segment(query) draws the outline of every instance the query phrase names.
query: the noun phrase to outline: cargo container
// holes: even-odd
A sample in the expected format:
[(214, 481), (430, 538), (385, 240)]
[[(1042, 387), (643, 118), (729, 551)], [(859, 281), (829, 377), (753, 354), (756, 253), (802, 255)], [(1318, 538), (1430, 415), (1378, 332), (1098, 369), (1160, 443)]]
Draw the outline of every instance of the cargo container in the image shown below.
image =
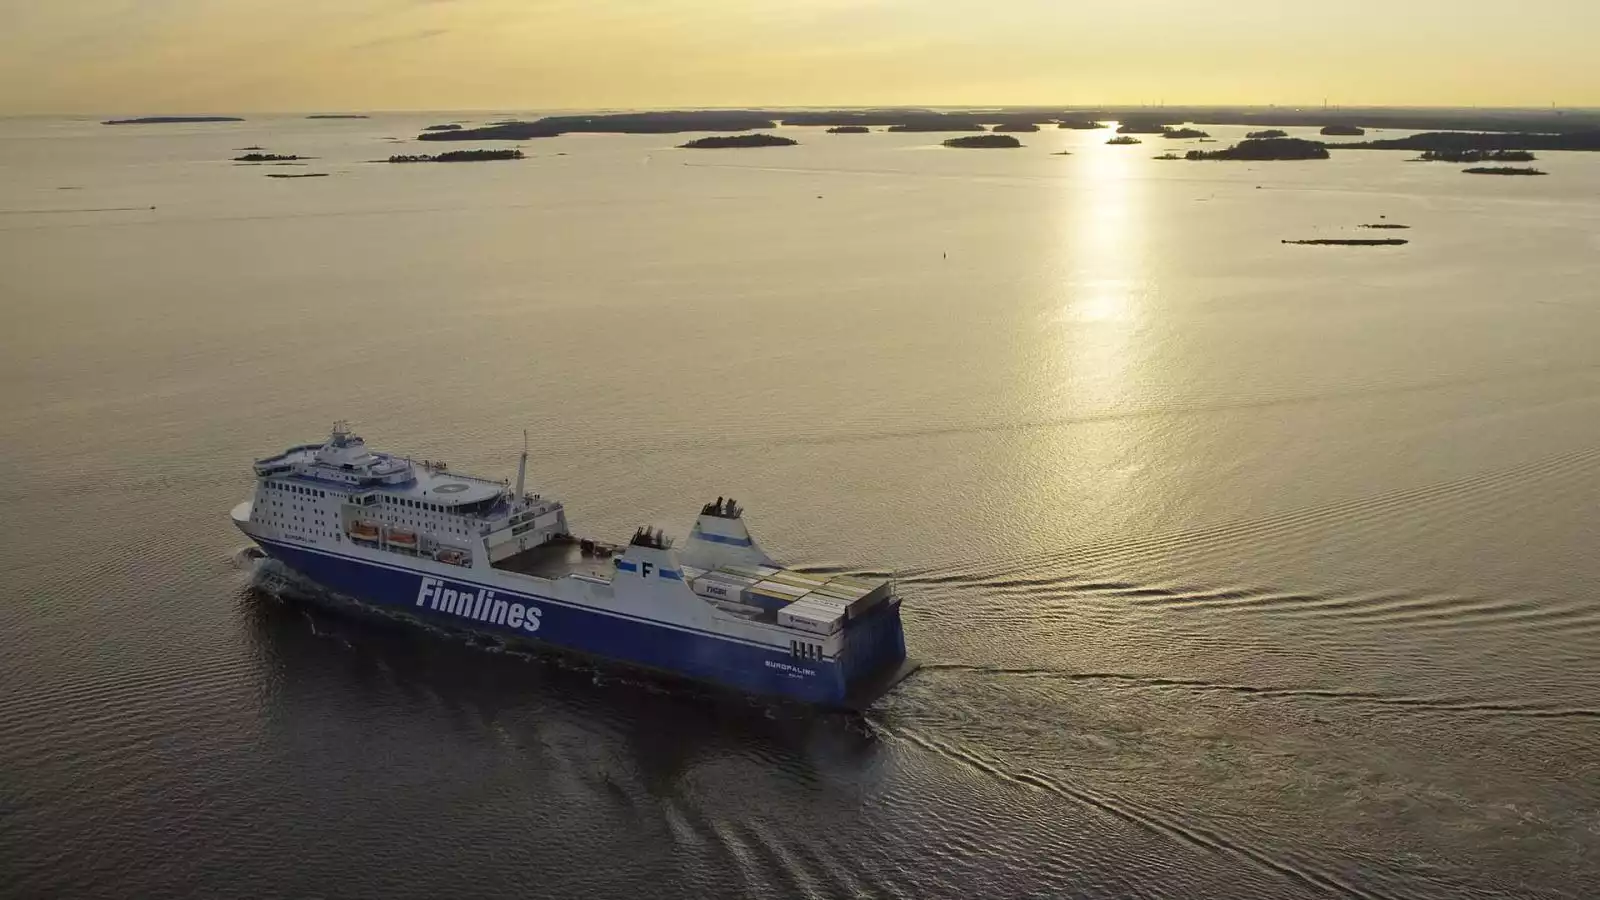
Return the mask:
[(834, 582), (830, 582), (814, 589), (819, 593), (848, 600), (856, 600), (870, 593), (869, 589), (858, 588)]
[(753, 585), (752, 588), (789, 597), (791, 601), (812, 592), (810, 588), (805, 586), (796, 586), (770, 580), (766, 580)]
[(826, 596), (813, 592), (805, 596), (805, 602), (810, 606), (822, 609), (827, 609), (839, 615), (847, 615), (850, 603), (843, 599)]
[(840, 575), (832, 578), (829, 583), (855, 588), (868, 589), (868, 590), (876, 588), (882, 582), (874, 580), (870, 581), (852, 576)]
[(746, 619), (757, 619), (769, 613), (765, 610), (756, 607), (734, 602), (717, 600), (712, 604), (719, 609)]
[(831, 583), (814, 591), (811, 596), (819, 601), (825, 599), (842, 604), (847, 616), (852, 618), (863, 613), (887, 596), (887, 588), (858, 591), (851, 587), (838, 587)]
[(775, 582), (814, 589), (827, 584), (827, 578), (786, 570), (781, 570), (768, 576), (767, 579)]
[(758, 606), (769, 611), (775, 611), (785, 607), (809, 593), (806, 589), (776, 583), (769, 581), (763, 581), (744, 590), (739, 599), (746, 604)]
[(699, 596), (710, 599), (725, 599), (735, 601), (739, 600), (746, 589), (755, 583), (755, 579), (714, 570), (690, 581), (691, 589)]
[(838, 631), (842, 626), (842, 618), (839, 613), (825, 608), (815, 606), (807, 602), (798, 602), (787, 607), (778, 614), (779, 624), (820, 635), (827, 635)]

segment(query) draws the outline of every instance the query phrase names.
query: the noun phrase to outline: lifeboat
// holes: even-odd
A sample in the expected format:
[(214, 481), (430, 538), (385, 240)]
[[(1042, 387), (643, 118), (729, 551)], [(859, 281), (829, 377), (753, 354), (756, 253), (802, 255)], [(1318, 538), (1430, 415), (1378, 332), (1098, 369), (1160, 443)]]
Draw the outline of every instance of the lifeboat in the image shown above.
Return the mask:
[(453, 565), (462, 566), (468, 565), (470, 558), (467, 552), (457, 549), (440, 549), (434, 556), (438, 561)]
[(387, 537), (388, 543), (394, 546), (411, 549), (415, 549), (417, 545), (417, 536), (415, 532), (403, 529), (389, 529)]
[(347, 528), (347, 533), (350, 538), (361, 541), (376, 542), (380, 535), (380, 529), (376, 524), (365, 521), (357, 520), (351, 522)]

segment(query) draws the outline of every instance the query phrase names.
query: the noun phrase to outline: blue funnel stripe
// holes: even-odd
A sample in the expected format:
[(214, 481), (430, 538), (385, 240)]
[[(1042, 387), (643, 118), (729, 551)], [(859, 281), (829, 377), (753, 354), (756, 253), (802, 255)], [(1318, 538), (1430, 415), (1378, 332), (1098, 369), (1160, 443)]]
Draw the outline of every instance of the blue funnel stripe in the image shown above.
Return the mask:
[(744, 538), (730, 537), (718, 535), (697, 531), (692, 537), (712, 542), (744, 547), (748, 547), (753, 545), (753, 540), (749, 538)]

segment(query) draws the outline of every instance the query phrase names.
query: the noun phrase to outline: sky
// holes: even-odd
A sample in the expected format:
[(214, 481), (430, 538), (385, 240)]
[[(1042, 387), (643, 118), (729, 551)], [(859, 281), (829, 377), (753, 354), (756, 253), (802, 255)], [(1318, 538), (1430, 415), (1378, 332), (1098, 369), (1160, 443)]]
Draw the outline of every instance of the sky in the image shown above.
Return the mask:
[(1340, 0), (1316, 4), (1282, 0), (442, 0), (0, 0), (0, 113), (194, 113), (484, 109), (527, 110), (757, 106), (962, 105), (1283, 104), (1600, 107), (1600, 69), (1592, 43), (1600, 31), (1600, 0)]

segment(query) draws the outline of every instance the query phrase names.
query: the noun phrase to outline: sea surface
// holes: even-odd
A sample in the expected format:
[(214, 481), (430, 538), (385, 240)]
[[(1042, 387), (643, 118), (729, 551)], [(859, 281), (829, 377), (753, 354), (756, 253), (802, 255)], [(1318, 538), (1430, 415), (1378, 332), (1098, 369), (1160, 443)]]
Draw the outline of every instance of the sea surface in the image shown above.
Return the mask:
[[(1600, 886), (1600, 155), (1540, 154), (1546, 178), (1486, 178), (1392, 152), (1341, 152), (1326, 162), (1210, 163), (1153, 160), (1184, 141), (1105, 146), (1106, 132), (1040, 131), (1019, 150), (946, 150), (934, 135), (789, 130), (796, 148), (675, 150), (688, 135), (578, 135), (528, 142), (523, 162), (385, 165), (387, 155), (498, 145), (405, 143), (426, 124), (498, 114), (432, 113), (340, 121), (268, 116), (237, 124), (116, 126), (66, 119), (0, 120), (0, 896), (23, 898), (199, 897), (1591, 898)], [(268, 588), (227, 511), (252, 490), (251, 460), (321, 437), (343, 418), (375, 446), (510, 478), (527, 428), (532, 488), (563, 499), (578, 533), (619, 540), (644, 523), (683, 535), (701, 503), (731, 494), (769, 550), (790, 563), (897, 577), (910, 652), (925, 666), (863, 716), (818, 715), (314, 611)], [(235, 166), (229, 158), (247, 146), (316, 157), (303, 167)], [(1406, 237), (1389, 249), (1285, 245), (1285, 238)]]

